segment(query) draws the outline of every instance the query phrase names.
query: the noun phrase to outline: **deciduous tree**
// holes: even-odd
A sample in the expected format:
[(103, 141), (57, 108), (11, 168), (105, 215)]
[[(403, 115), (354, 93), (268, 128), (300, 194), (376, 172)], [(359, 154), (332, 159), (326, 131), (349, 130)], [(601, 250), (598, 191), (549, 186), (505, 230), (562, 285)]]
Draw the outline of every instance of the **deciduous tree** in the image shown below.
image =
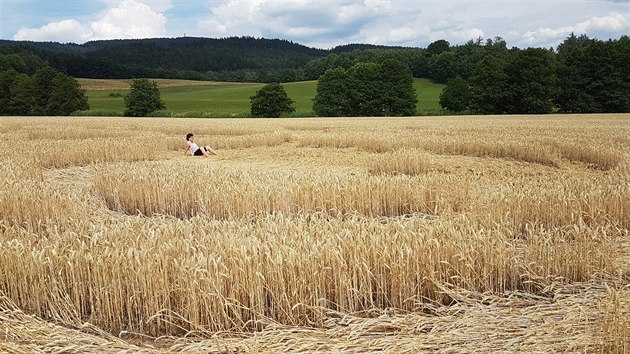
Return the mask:
[(439, 54), (434, 55), (430, 58), (429, 63), (429, 72), (432, 80), (439, 83), (445, 83), (451, 78), (455, 77), (456, 65), (456, 56), (454, 52), (447, 51)]
[(351, 115), (349, 86), (347, 73), (345, 69), (341, 67), (327, 70), (320, 78), (317, 83), (316, 95), (313, 101), (313, 111), (319, 116), (346, 116)]
[(156, 82), (145, 79), (135, 79), (131, 84), (131, 89), (124, 99), (126, 108), (125, 113), (126, 116), (134, 116), (138, 117), (147, 116), (151, 113), (156, 111), (165, 109), (165, 105), (161, 99), (160, 92)]
[(9, 108), (11, 103), (13, 93), (12, 92), (17, 80), (18, 73), (14, 69), (4, 71), (0, 71), (0, 115), (9, 115), (13, 114), (9, 112)]
[(501, 114), (506, 113), (507, 109), (506, 104), (508, 97), (508, 81), (505, 72), (506, 60), (501, 57), (487, 55), (479, 64), (474, 74), (469, 81), (471, 89), (471, 102), (470, 107), (472, 111), (481, 114)]
[(553, 53), (545, 49), (539, 48), (530, 48), (523, 50), (516, 50), (511, 54), (509, 62), (505, 69), (505, 73), (507, 77), (507, 93), (505, 112), (511, 114), (544, 114), (551, 113), (553, 108), (552, 101), (556, 83), (555, 68), (555, 64)]
[(86, 92), (74, 78), (66, 76), (59, 72), (53, 79), (53, 86), (54, 88), (49, 98), (49, 102), (46, 108), (49, 115), (60, 115), (64, 116), (76, 111), (89, 109), (88, 100), (86, 94)]
[(379, 65), (375, 63), (356, 63), (348, 72), (348, 81), (350, 89), (350, 104), (352, 115), (357, 116), (383, 116), (382, 100), (383, 92)]
[(357, 63), (348, 70), (339, 67), (335, 69), (329, 69), (318, 81), (317, 92), (313, 105), (313, 109), (318, 116), (406, 116), (415, 114), (417, 98), (413, 85), (413, 77), (409, 66), (399, 60), (387, 59), (380, 64), (369, 62)]
[(6, 110), (9, 115), (32, 115), (35, 104), (33, 85), (33, 80), (27, 74), (18, 74), (15, 78), (15, 80), (10, 90), (11, 96)]
[(415, 90), (413, 86), (413, 77), (410, 68), (405, 64), (398, 60), (386, 60), (380, 65), (381, 87), (382, 96), (381, 100), (382, 108), (382, 114), (388, 116), (410, 116), (415, 114), (416, 110), (417, 98)]
[(258, 90), (255, 95), (250, 97), (251, 107), (250, 106), (251, 114), (255, 117), (268, 117), (273, 118), (280, 117), (282, 114), (294, 112), (296, 110), (293, 106), (294, 101), (289, 98), (283, 86), (278, 83), (270, 83)]
[(558, 47), (558, 59), (559, 63), (558, 74), (559, 84), (555, 101), (561, 112), (582, 113), (621, 112), (630, 112), (630, 40), (629, 36), (623, 36), (618, 40), (601, 41), (589, 38), (585, 35), (577, 37), (572, 34)]
[(440, 95), (440, 104), (442, 108), (454, 112), (460, 112), (469, 109), (470, 105), (470, 93), (469, 84), (465, 80), (460, 77), (455, 78), (450, 80)]
[(48, 111), (48, 107), (50, 102), (50, 97), (55, 88), (54, 85), (54, 80), (58, 73), (56, 70), (47, 66), (38, 70), (32, 77), (32, 90), (34, 97), (34, 105), (32, 109), (32, 115), (55, 115)]
[(430, 56), (440, 54), (444, 52), (449, 51), (450, 47), (450, 43), (447, 41), (443, 39), (432, 42), (428, 45), (426, 50), (428, 55)]

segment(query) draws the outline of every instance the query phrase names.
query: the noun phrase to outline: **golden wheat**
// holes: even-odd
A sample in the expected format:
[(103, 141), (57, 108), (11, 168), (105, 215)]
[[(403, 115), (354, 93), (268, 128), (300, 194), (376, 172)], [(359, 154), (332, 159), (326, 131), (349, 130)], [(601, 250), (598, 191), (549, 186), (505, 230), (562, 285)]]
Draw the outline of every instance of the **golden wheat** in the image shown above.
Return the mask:
[(394, 175), (399, 174), (413, 176), (427, 173), (430, 169), (429, 157), (416, 151), (399, 150), (393, 153), (377, 157), (370, 161), (368, 168), (368, 172), (372, 174), (387, 174)]
[[(2, 290), (22, 308), (43, 317), (72, 322), (84, 319), (112, 331), (129, 330), (154, 335), (179, 333), (176, 326), (145, 321), (158, 313), (177, 313), (189, 322), (213, 331), (251, 329), (256, 321), (270, 318), (281, 323), (294, 325), (310, 323), (322, 326), (326, 309), (350, 313), (386, 308), (412, 310), (427, 299), (448, 305), (452, 299), (440, 290), (441, 283), (474, 291), (500, 293), (510, 290), (541, 291), (548, 276), (561, 277), (569, 281), (587, 280), (611, 262), (609, 239), (603, 231), (592, 240), (593, 230), (585, 227), (552, 233), (532, 232), (520, 258), (516, 245), (510, 242), (510, 231), (503, 229), (480, 229), (467, 220), (428, 226), (423, 220), (412, 219), (383, 223), (376, 219), (350, 218), (345, 220), (316, 217), (294, 219), (276, 216), (259, 219), (253, 225), (250, 221), (213, 222), (198, 218), (188, 222), (159, 219), (122, 222), (114, 226), (96, 228), (86, 223), (77, 223), (75, 231), (54, 231), (55, 242), (37, 242), (37, 235), (23, 232), (14, 227), (3, 231), (2, 238), (8, 241), (0, 258), (4, 265), (3, 276), (9, 287)], [(48, 289), (24, 297), (29, 288)], [(49, 308), (50, 304), (64, 302), (67, 308)], [(56, 274), (54, 280), (49, 279), (52, 271)], [(16, 258), (25, 263), (10, 262)]]
[(397, 178), (321, 172), (313, 174), (259, 171), (252, 169), (245, 170), (226, 167), (217, 167), (210, 169), (203, 165), (179, 161), (170, 163), (150, 163), (137, 170), (125, 164), (96, 167), (94, 184), (111, 209), (134, 215), (139, 213), (147, 216), (162, 214), (183, 218), (199, 215), (205, 215), (221, 219), (258, 216), (281, 213), (286, 215), (323, 212), (335, 215), (357, 214), (374, 217), (383, 216), (396, 216), (415, 213), (433, 214), (446, 212), (453, 208), (459, 210), (467, 196), (467, 189), (452, 190), (448, 179), (411, 178), (401, 177)]
[[(248, 351), (317, 350), (365, 350), (374, 345), (383, 350), (445, 350), (447, 338), (453, 351), (466, 351), (472, 343), (492, 351), (522, 350), (623, 352), (628, 350), (627, 296), (630, 213), (630, 117), (626, 115), (545, 116), (266, 120), (87, 118), (0, 118), (0, 331), (0, 350), (9, 351), (155, 350), (146, 346), (135, 347), (107, 333), (158, 337), (163, 335), (215, 338), (199, 343), (176, 338), (168, 351), (211, 351), (221, 347)], [(217, 158), (183, 156), (184, 135), (192, 131), (200, 144), (220, 149)], [(96, 333), (98, 338), (83, 338), (79, 332), (47, 325), (43, 320)], [(75, 337), (77, 344), (47, 339), (60, 335)], [(516, 335), (509, 338), (495, 335), (505, 325)], [(395, 333), (410, 339), (395, 345)], [(378, 332), (381, 343), (368, 339)]]
[(620, 290), (612, 289), (608, 289), (608, 296), (602, 302), (602, 307), (603, 317), (601, 321), (602, 333), (601, 332), (602, 339), (601, 346), (603, 352), (618, 353), (625, 353), (630, 352), (630, 291), (627, 289)]

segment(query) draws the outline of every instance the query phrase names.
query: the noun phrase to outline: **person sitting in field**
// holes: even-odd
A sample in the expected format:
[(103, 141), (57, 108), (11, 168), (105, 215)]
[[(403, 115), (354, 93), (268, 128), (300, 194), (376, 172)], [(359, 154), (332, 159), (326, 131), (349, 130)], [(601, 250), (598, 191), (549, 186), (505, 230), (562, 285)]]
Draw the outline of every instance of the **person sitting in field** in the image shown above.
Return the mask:
[(192, 156), (203, 156), (218, 155), (218, 153), (208, 146), (203, 146), (199, 147), (193, 140), (194, 135), (191, 133), (186, 134), (186, 140), (185, 153), (186, 155), (190, 154)]

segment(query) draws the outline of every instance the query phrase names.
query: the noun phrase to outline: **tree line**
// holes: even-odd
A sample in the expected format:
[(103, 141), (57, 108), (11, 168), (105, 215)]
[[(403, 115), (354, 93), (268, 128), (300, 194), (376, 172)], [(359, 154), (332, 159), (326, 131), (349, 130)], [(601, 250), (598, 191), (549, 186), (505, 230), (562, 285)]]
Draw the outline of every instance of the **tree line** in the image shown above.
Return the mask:
[[(173, 78), (199, 80), (277, 83), (319, 79), (313, 108), (317, 114), (348, 116), (371, 115), (407, 115), (416, 113), (398, 106), (410, 106), (412, 101), (394, 104), (392, 98), (409, 96), (408, 76), (425, 78), (447, 85), (440, 97), (441, 106), (448, 112), (491, 114), (508, 114), (630, 112), (630, 38), (626, 36), (605, 41), (572, 34), (556, 48), (509, 48), (502, 38), (472, 40), (463, 45), (451, 46), (446, 40), (438, 40), (423, 48), (390, 47), (352, 44), (327, 50), (309, 48), (289, 41), (239, 37), (219, 39), (195, 38), (100, 41), (82, 45), (51, 43), (0, 41), (0, 72), (3, 76), (0, 92), (4, 104), (8, 98), (14, 101), (2, 106), (4, 113), (28, 111), (21, 97), (26, 97), (37, 71), (49, 66), (66, 75), (91, 78)], [(384, 71), (396, 62), (405, 78), (389, 79)], [(374, 95), (386, 91), (392, 93), (389, 98)], [(30, 110), (39, 114), (48, 110), (38, 107)]]
[(127, 40), (94, 41), (81, 45), (46, 42), (12, 41), (0, 41), (0, 46), (30, 50), (42, 58), (54, 68), (70, 76), (85, 78), (117, 79), (140, 78), (155, 78), (245, 82), (279, 82), (302, 81), (304, 77), (302, 67), (310, 60), (327, 55), (327, 50), (311, 48), (290, 41), (275, 39), (261, 39), (245, 36), (215, 39), (187, 37)]
[[(499, 40), (482, 45), (471, 44), (438, 54), (435, 62), (442, 61), (444, 70), (440, 72), (440, 80), (448, 83), (440, 98), (441, 107), (453, 112), (466, 111), (483, 114), (539, 114), (556, 112), (569, 113), (597, 113), (630, 112), (630, 37), (624, 35), (618, 40), (602, 41), (572, 34), (556, 50), (543, 48), (507, 49), (504, 41)], [(467, 60), (468, 65), (462, 65), (462, 57)], [(449, 56), (451, 60), (441, 60)]]
[(76, 80), (50, 67), (47, 61), (28, 49), (5, 47), (0, 46), (0, 115), (67, 115), (78, 110), (85, 110), (89, 108), (86, 94)]
[(88, 101), (85, 92), (74, 78), (65, 75), (48, 66), (43, 66), (31, 75), (20, 73), (12, 69), (0, 72), (0, 115), (27, 115), (50, 116), (68, 115), (78, 110), (85, 110), (89, 109)]
[(500, 37), (484, 40), (480, 38), (459, 46), (451, 46), (446, 40), (439, 40), (430, 44), (426, 49), (416, 48), (368, 49), (330, 55), (310, 61), (304, 68), (307, 79), (318, 79), (328, 70), (339, 68), (347, 70), (358, 63), (371, 62), (380, 63), (386, 60), (397, 60), (407, 64), (414, 77), (430, 78), (433, 82), (447, 84), (440, 98), (441, 107), (450, 112), (462, 112), (484, 114), (537, 114), (557, 112), (578, 113), (630, 112), (630, 37), (623, 36), (616, 40), (611, 39), (606, 41), (592, 39), (585, 35), (577, 36), (572, 34), (556, 48), (508, 48), (505, 41)]
[(320, 116), (409, 116), (415, 114), (417, 99), (416, 93), (413, 87), (413, 77), (410, 68), (399, 60), (388, 59), (381, 63), (361, 62), (354, 65), (347, 70), (341, 67), (327, 70), (318, 80), (317, 91), (313, 104), (313, 111)]

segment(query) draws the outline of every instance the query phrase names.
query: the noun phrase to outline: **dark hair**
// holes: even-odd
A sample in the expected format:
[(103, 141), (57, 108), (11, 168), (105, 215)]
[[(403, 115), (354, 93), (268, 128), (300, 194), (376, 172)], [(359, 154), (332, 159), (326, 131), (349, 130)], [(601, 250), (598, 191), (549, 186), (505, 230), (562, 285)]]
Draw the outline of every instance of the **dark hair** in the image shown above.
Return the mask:
[(193, 135), (192, 133), (188, 133), (186, 136), (186, 140), (188, 141)]

